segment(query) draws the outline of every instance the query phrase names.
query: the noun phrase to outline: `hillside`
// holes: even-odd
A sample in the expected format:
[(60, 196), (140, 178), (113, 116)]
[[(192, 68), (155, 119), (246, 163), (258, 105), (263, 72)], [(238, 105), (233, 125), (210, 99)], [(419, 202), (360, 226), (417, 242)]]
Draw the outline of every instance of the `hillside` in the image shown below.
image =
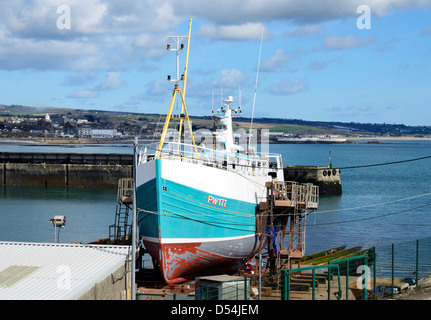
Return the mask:
[[(335, 134), (347, 136), (368, 135), (380, 136), (385, 135), (398, 137), (403, 136), (430, 137), (431, 133), (431, 126), (408, 126), (401, 124), (387, 124), (371, 123), (310, 121), (295, 119), (265, 118), (255, 118), (253, 121), (253, 129), (268, 129), (272, 132), (281, 132), (285, 134), (300, 135), (326, 135)], [(128, 127), (141, 126), (151, 123), (157, 123), (164, 120), (166, 115), (121, 112), (97, 110), (74, 109), (70, 108), (38, 107), (32, 107), (17, 105), (0, 105), (0, 116), (3, 120), (3, 124), (7, 119), (14, 117), (29, 118), (43, 118), (46, 114), (50, 115), (51, 119), (61, 118), (66, 119), (86, 119), (91, 125), (96, 123), (100, 126), (107, 126), (111, 127), (124, 126)], [(194, 129), (203, 128), (213, 129), (214, 121), (210, 116), (203, 117), (191, 117)], [(251, 119), (243, 117), (238, 117), (234, 119), (234, 129), (249, 129)]]

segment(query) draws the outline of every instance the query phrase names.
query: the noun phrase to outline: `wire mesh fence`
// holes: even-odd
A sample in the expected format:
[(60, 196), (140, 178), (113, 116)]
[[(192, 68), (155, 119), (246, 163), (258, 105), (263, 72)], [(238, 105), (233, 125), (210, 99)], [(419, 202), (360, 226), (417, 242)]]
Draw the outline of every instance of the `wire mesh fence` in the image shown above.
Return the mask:
[[(364, 250), (355, 251), (343, 256), (335, 254), (321, 257), (320, 263), (314, 264), (309, 261), (290, 263), (280, 263), (281, 270), (271, 272), (263, 266), (260, 270), (256, 268), (244, 270), (235, 275), (221, 275), (196, 278), (193, 287), (180, 293), (166, 294), (161, 295), (159, 299), (174, 300), (368, 300), (393, 298), (399, 295), (414, 292), (431, 286), (431, 238), (422, 239), (375, 247)], [(139, 299), (144, 299), (146, 295), (141, 295)]]
[(420, 290), (431, 285), (431, 238), (375, 247), (336, 259), (330, 259), (319, 265), (296, 265), (289, 269), (283, 269), (276, 272), (271, 272), (255, 270), (253, 274), (244, 274), (240, 278), (207, 285), (203, 283), (196, 289), (195, 299), (238, 300), (366, 300), (392, 298), (399, 294), (407, 293), (416, 290)]

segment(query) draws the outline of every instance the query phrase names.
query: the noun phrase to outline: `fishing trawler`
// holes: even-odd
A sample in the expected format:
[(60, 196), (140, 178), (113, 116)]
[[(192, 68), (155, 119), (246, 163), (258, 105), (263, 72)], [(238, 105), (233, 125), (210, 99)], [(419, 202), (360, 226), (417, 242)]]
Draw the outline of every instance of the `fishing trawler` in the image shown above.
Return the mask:
[[(177, 52), (177, 79), (167, 79), (176, 82), (160, 140), (156, 145), (141, 146), (137, 163), (136, 175), (138, 219), (139, 234), (147, 250), (158, 265), (166, 283), (173, 284), (191, 280), (200, 275), (216, 274), (236, 271), (258, 251), (264, 230), (257, 217), (259, 203), (266, 197), (265, 183), (274, 179), (283, 180), (283, 163), (280, 155), (256, 152), (251, 148), (246, 148), (235, 143), (232, 125), (232, 117), (240, 114), (240, 107), (232, 108), (233, 98), (229, 97), (219, 111), (214, 114), (219, 118), (220, 127), (214, 135), (212, 144), (196, 144), (185, 102), (185, 97), (191, 27), (191, 19), (188, 36), (174, 38), (177, 43), (176, 48), (166, 47)], [(169, 125), (173, 117), (173, 105), (178, 96), (181, 101), (181, 111), (175, 137), (170, 136)], [(180, 39), (187, 39), (187, 50), (183, 76), (178, 76), (178, 52), (184, 49)], [(190, 144), (181, 140), (183, 127), (187, 125), (190, 135)]]

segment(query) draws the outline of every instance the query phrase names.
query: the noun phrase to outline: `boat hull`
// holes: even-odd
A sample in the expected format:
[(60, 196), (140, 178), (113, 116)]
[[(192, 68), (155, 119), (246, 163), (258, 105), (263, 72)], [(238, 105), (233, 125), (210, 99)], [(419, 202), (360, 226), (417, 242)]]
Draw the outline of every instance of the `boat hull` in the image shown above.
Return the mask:
[(264, 183), (222, 169), (167, 159), (157, 159), (138, 166), (137, 175), (137, 202), (139, 210), (138, 221), (140, 235), (146, 248), (152, 257), (158, 264), (165, 281), (170, 284), (191, 280), (200, 275), (216, 274), (235, 271), (242, 267), (245, 261), (254, 256), (259, 248), (261, 227), (256, 222), (257, 205), (266, 195)]
[[(163, 277), (166, 283), (173, 284), (191, 280), (200, 275), (208, 275), (234, 272), (242, 267), (244, 263), (244, 258), (249, 256), (251, 252), (254, 252), (258, 245), (258, 236), (244, 239), (232, 240), (222, 240), (209, 243), (202, 242), (184, 243), (169, 243), (161, 244), (145, 240), (144, 243), (153, 258), (156, 257)], [(232, 254), (232, 247), (241, 247), (240, 251), (238, 251), (234, 257)]]

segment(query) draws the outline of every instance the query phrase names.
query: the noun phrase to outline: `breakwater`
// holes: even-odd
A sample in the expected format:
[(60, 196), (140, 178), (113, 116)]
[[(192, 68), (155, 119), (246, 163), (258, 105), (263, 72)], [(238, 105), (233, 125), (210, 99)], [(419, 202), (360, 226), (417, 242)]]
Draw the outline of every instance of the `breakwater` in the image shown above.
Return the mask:
[(85, 153), (81, 154), (75, 153), (7, 153), (0, 153), (0, 185), (19, 186), (46, 186), (93, 187), (117, 187), (119, 179), (132, 177), (133, 173), (133, 155), (125, 154), (89, 154)]
[(295, 181), (299, 183), (311, 183), (318, 186), (320, 195), (327, 195), (342, 194), (342, 188), (340, 174), (340, 169), (336, 168), (332, 168), (324, 166), (286, 166), (284, 169), (284, 176), (286, 181)]
[[(133, 178), (133, 155), (118, 153), (79, 153), (51, 152), (47, 153), (39, 152), (0, 152), (0, 185), (21, 186), (59, 186), (82, 187), (117, 187), (119, 178)], [(284, 170), (285, 180), (301, 183), (312, 183), (319, 186), (320, 195), (335, 194), (341, 194), (340, 170), (335, 168), (312, 166), (286, 166)]]

